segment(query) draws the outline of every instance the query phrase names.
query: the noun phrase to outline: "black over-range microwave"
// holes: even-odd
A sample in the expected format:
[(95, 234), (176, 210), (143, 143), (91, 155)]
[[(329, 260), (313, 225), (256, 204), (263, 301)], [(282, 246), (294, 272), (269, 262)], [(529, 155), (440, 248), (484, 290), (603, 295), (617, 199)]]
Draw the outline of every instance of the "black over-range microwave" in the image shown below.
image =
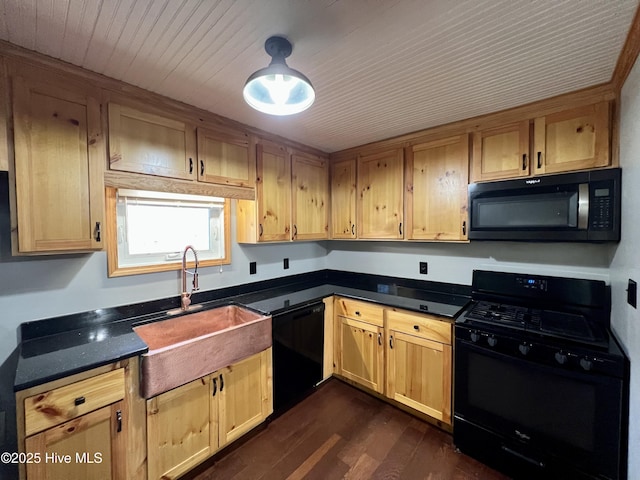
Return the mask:
[(469, 220), (470, 226), (468, 236), (469, 240), (563, 241), (590, 242), (620, 241), (621, 169), (613, 168), (511, 180), (472, 184), (468, 186), (469, 202)]

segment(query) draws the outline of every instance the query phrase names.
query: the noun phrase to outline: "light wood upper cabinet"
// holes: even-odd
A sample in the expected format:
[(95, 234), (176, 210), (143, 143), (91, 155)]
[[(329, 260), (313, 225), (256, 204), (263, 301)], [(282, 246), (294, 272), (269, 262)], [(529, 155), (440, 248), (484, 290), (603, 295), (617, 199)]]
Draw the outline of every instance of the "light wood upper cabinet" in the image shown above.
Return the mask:
[(190, 180), (195, 178), (196, 141), (195, 128), (182, 121), (154, 114), (148, 113), (126, 106), (109, 103), (109, 165), (112, 170), (117, 170)]
[(289, 153), (284, 147), (269, 143), (260, 143), (257, 147), (257, 178), (256, 201), (258, 212), (258, 233), (259, 241), (281, 241), (290, 240), (291, 216), (291, 165)]
[(474, 134), (473, 143), (472, 181), (476, 182), (572, 171), (611, 166), (610, 143), (610, 101), (603, 101), (590, 105), (577, 107), (503, 126), (479, 131)]
[(474, 133), (473, 142), (473, 159), (472, 178), (473, 182), (511, 178), (529, 175), (530, 156), (529, 137), (529, 120), (519, 122), (499, 127), (482, 130)]
[(243, 187), (255, 187), (255, 157), (251, 154), (249, 137), (246, 133), (236, 132), (219, 131), (206, 128), (197, 128), (198, 174), (198, 180), (203, 182), (232, 185)]
[(609, 102), (601, 102), (597, 104), (581, 107), (534, 119), (534, 155), (532, 160), (533, 174), (553, 173), (601, 167), (610, 165), (609, 127), (610, 109)]
[(15, 253), (46, 253), (99, 250), (103, 249), (104, 200), (103, 195), (104, 146), (100, 126), (100, 106), (98, 100), (80, 89), (68, 88), (58, 81), (42, 82), (17, 76), (13, 78), (13, 98), (15, 157), (15, 200), (13, 221), (17, 224), (17, 248), (14, 241)]
[(305, 153), (294, 151), (291, 156), (292, 186), (292, 240), (320, 240), (328, 238), (329, 209), (329, 171), (327, 159)]
[(238, 200), (236, 209), (237, 223), (236, 239), (238, 243), (256, 243), (291, 240), (291, 161), (290, 154), (284, 146), (266, 141), (260, 141), (256, 148), (256, 201), (244, 200)]
[(403, 239), (403, 192), (404, 188), (403, 167), (404, 157), (402, 148), (389, 151), (381, 152), (359, 157), (357, 170), (359, 202), (357, 228), (359, 238), (370, 239)]
[(405, 197), (407, 217), (406, 237), (412, 240), (465, 240), (467, 236), (466, 226), (467, 218), (467, 194), (469, 155), (469, 138), (467, 134), (456, 136), (420, 144), (407, 149), (406, 168), (406, 188)]
[(355, 239), (357, 234), (356, 231), (356, 209), (357, 187), (356, 172), (357, 158), (353, 158), (344, 160), (333, 162), (331, 168), (331, 238), (336, 239)]
[(387, 385), (386, 396), (447, 424), (451, 425), (452, 374), (451, 324), (425, 315), (418, 315), (386, 309), (388, 336), (387, 353)]

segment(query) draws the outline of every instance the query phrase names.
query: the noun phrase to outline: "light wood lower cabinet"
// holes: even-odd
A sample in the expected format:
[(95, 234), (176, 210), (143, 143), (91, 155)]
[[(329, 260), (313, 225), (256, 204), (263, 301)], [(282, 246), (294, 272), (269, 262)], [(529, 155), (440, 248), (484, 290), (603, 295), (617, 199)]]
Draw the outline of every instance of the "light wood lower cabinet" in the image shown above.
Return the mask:
[(337, 373), (350, 380), (379, 393), (384, 393), (384, 345), (383, 308), (367, 303), (349, 299), (337, 298), (335, 304), (337, 343), (335, 352)]
[(452, 326), (450, 322), (431, 315), (413, 313), (354, 300), (337, 297), (334, 304), (336, 336), (335, 357), (335, 372), (342, 377), (409, 407), (447, 425), (451, 425), (452, 383)]
[(386, 317), (389, 340), (387, 346), (387, 386), (386, 393), (388, 397), (450, 425), (451, 419), (452, 365), (451, 324), (425, 316), (387, 310)]
[(19, 464), (20, 479), (37, 480), (99, 479), (104, 480), (141, 480), (146, 479), (144, 437), (144, 400), (138, 396), (139, 366), (137, 358), (132, 358), (16, 392), (18, 449), (27, 461)]
[(148, 400), (147, 405), (147, 435), (148, 479), (175, 479), (261, 423), (272, 411), (271, 352), (271, 348), (211, 374)]
[(340, 317), (340, 338), (341, 372), (342, 376), (380, 393), (384, 392), (384, 385), (383, 381), (384, 367), (383, 328), (369, 323), (348, 318)]
[(99, 480), (126, 480), (125, 460), (126, 450), (123, 443), (122, 424), (123, 401), (120, 401), (34, 435), (26, 439), (26, 451), (38, 455), (36, 463), (26, 463), (27, 478), (41, 480), (94, 479)]

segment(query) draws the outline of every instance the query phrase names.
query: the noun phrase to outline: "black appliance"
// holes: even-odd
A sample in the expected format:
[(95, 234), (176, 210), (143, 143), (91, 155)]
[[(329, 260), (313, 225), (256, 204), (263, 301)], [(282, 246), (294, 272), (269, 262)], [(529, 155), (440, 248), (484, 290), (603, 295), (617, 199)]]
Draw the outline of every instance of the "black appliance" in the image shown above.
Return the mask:
[(297, 403), (312, 391), (323, 378), (324, 313), (325, 305), (321, 301), (313, 304), (290, 309), (272, 316), (274, 416), (279, 415)]
[(473, 271), (472, 302), (455, 322), (455, 360), (454, 444), (462, 451), (516, 478), (541, 479), (626, 479), (627, 426), (628, 422), (628, 361), (609, 328), (610, 290), (602, 281), (484, 271)]
[(468, 238), (474, 240), (576, 241), (599, 242), (620, 240), (620, 229), (621, 169), (613, 168), (502, 181), (472, 184), (468, 186), (469, 202), (469, 220), (470, 224)]

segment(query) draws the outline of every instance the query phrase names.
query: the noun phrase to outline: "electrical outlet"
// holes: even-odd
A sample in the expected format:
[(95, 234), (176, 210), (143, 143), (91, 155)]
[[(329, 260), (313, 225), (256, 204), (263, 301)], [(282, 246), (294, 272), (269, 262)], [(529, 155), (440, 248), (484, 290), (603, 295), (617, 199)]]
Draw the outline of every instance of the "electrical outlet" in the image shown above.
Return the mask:
[(255, 262), (250, 262), (250, 275), (256, 274), (257, 272), (257, 263)]
[(289, 269), (289, 258), (284, 258), (283, 263), (283, 268), (285, 269)]
[(634, 280), (630, 279), (628, 280), (627, 297), (627, 301), (632, 307), (637, 308), (637, 284)]
[(428, 266), (427, 262), (419, 262), (419, 273), (422, 274), (426, 275), (428, 272)]

